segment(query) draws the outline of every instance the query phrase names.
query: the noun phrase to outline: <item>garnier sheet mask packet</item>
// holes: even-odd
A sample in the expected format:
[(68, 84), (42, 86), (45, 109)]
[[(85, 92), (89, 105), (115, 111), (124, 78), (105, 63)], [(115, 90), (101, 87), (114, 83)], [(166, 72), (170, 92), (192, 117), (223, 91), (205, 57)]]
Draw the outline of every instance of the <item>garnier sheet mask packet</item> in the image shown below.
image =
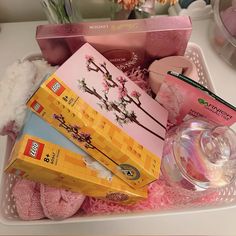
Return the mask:
[(232, 126), (236, 121), (236, 108), (232, 105), (225, 101), (209, 90), (205, 87), (193, 80), (183, 75), (173, 72), (169, 72), (161, 86), (159, 91), (155, 99), (165, 107), (169, 112), (168, 120), (172, 124), (178, 124), (190, 116), (195, 117), (202, 117), (212, 121), (219, 125)]

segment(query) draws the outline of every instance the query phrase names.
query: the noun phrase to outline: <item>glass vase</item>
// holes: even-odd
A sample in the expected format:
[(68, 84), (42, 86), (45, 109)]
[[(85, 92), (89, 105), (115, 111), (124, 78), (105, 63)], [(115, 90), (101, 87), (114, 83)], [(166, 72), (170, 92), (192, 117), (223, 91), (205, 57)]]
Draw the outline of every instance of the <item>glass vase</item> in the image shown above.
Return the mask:
[(79, 9), (79, 0), (42, 0), (41, 3), (44, 11), (47, 17), (49, 23), (56, 24), (75, 23), (82, 21), (82, 16)]
[(131, 10), (127, 10), (123, 8), (121, 4), (117, 3), (117, 1), (116, 0), (112, 0), (111, 3), (111, 14), (110, 16), (111, 20), (126, 20), (128, 19), (131, 12)]
[(144, 2), (138, 5), (135, 9), (135, 18), (137, 19), (148, 18), (154, 15), (155, 15), (156, 12), (155, 7), (156, 0), (145, 0)]

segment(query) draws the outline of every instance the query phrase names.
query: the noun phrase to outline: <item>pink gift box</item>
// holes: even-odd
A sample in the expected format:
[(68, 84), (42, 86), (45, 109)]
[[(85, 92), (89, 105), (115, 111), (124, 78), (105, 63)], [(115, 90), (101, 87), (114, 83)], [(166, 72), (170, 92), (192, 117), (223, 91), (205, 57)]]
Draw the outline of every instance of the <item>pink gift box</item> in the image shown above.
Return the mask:
[(76, 24), (54, 24), (41, 25), (37, 27), (36, 37), (44, 58), (52, 65), (59, 65), (64, 62), (87, 41), (123, 72), (138, 66), (145, 67), (153, 61), (167, 56), (180, 55), (184, 55), (185, 50), (191, 34), (192, 26), (190, 18), (186, 16), (179, 16), (171, 17), (163, 16), (148, 19), (113, 21), (91, 22), (87, 22)]

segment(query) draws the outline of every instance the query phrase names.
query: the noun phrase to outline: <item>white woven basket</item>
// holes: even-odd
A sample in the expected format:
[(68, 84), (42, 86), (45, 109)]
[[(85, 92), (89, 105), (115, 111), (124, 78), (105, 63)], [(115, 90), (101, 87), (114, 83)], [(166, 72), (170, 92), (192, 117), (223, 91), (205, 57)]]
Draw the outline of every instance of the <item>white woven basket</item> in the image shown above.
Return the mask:
[[(15, 176), (8, 174), (3, 173), (3, 170), (1, 170), (1, 176), (0, 203), (0, 219), (4, 224), (24, 225), (45, 224), (49, 224), (60, 223), (57, 221), (46, 220), (48, 219), (33, 221), (23, 221), (19, 219), (11, 192), (11, 189), (13, 185), (15, 180)], [(183, 208), (182, 204), (180, 209), (177, 205), (176, 208), (168, 211), (169, 213), (177, 211), (179, 212), (183, 212), (190, 209), (197, 209), (195, 210), (204, 209), (213, 209), (232, 206), (236, 204), (236, 182), (228, 186), (218, 190), (216, 198), (214, 202), (208, 203), (204, 202), (196, 204), (190, 203), (192, 204), (186, 203)], [(200, 78), (198, 82), (212, 91), (214, 91), (214, 88), (211, 82), (210, 77), (204, 57), (202, 51), (198, 45), (190, 43), (187, 48), (185, 56), (191, 60), (196, 66), (199, 77)], [(95, 221), (99, 221), (107, 219), (114, 220), (118, 218), (136, 217), (144, 214), (140, 213), (138, 214), (119, 215), (92, 217), (83, 217), (75, 216), (69, 219), (59, 222), (62, 223), (82, 222)], [(1, 154), (0, 160), (4, 159), (6, 164), (11, 150), (12, 144), (10, 140), (6, 138), (0, 138), (0, 146)], [(160, 214), (160, 211), (156, 212), (152, 212), (151, 214)], [(31, 57), (35, 58), (35, 54)], [(29, 55), (26, 59), (30, 59)]]

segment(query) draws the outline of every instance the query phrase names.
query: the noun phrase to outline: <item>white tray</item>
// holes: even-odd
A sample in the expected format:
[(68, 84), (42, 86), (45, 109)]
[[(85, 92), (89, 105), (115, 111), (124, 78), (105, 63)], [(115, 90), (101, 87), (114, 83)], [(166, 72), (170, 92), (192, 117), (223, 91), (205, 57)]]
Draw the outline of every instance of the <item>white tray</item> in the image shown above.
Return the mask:
[[(79, 222), (88, 222), (105, 221), (107, 220), (112, 221), (118, 219), (128, 219), (146, 216), (156, 216), (164, 213), (164, 209), (157, 212), (144, 213), (132, 214), (123, 214), (107, 216), (85, 217), (74, 216), (74, 217), (61, 221), (53, 221), (46, 219), (34, 221), (24, 221), (20, 220), (17, 214), (16, 209), (11, 192), (11, 189), (13, 185), (15, 180), (15, 176), (8, 174), (3, 173), (3, 167), (2, 167), (0, 176), (1, 180), (0, 199), (0, 221), (5, 224), (18, 225), (32, 225), (51, 224)], [(191, 209), (200, 210), (204, 210), (208, 209), (213, 210), (221, 208), (227, 208), (236, 205), (236, 182), (226, 187), (219, 190), (216, 198), (215, 202), (207, 203), (190, 204), (186, 204), (185, 207), (178, 208), (171, 210), (166, 211), (168, 214), (183, 213)], [(213, 92), (214, 90), (207, 67), (202, 51), (198, 45), (190, 43), (187, 48), (185, 56), (191, 60), (196, 65), (199, 77), (200, 78), (198, 82), (208, 88)], [(0, 156), (0, 160), (4, 160), (4, 166), (7, 161), (13, 144), (10, 140), (4, 137), (0, 137), (0, 148), (1, 152)]]

